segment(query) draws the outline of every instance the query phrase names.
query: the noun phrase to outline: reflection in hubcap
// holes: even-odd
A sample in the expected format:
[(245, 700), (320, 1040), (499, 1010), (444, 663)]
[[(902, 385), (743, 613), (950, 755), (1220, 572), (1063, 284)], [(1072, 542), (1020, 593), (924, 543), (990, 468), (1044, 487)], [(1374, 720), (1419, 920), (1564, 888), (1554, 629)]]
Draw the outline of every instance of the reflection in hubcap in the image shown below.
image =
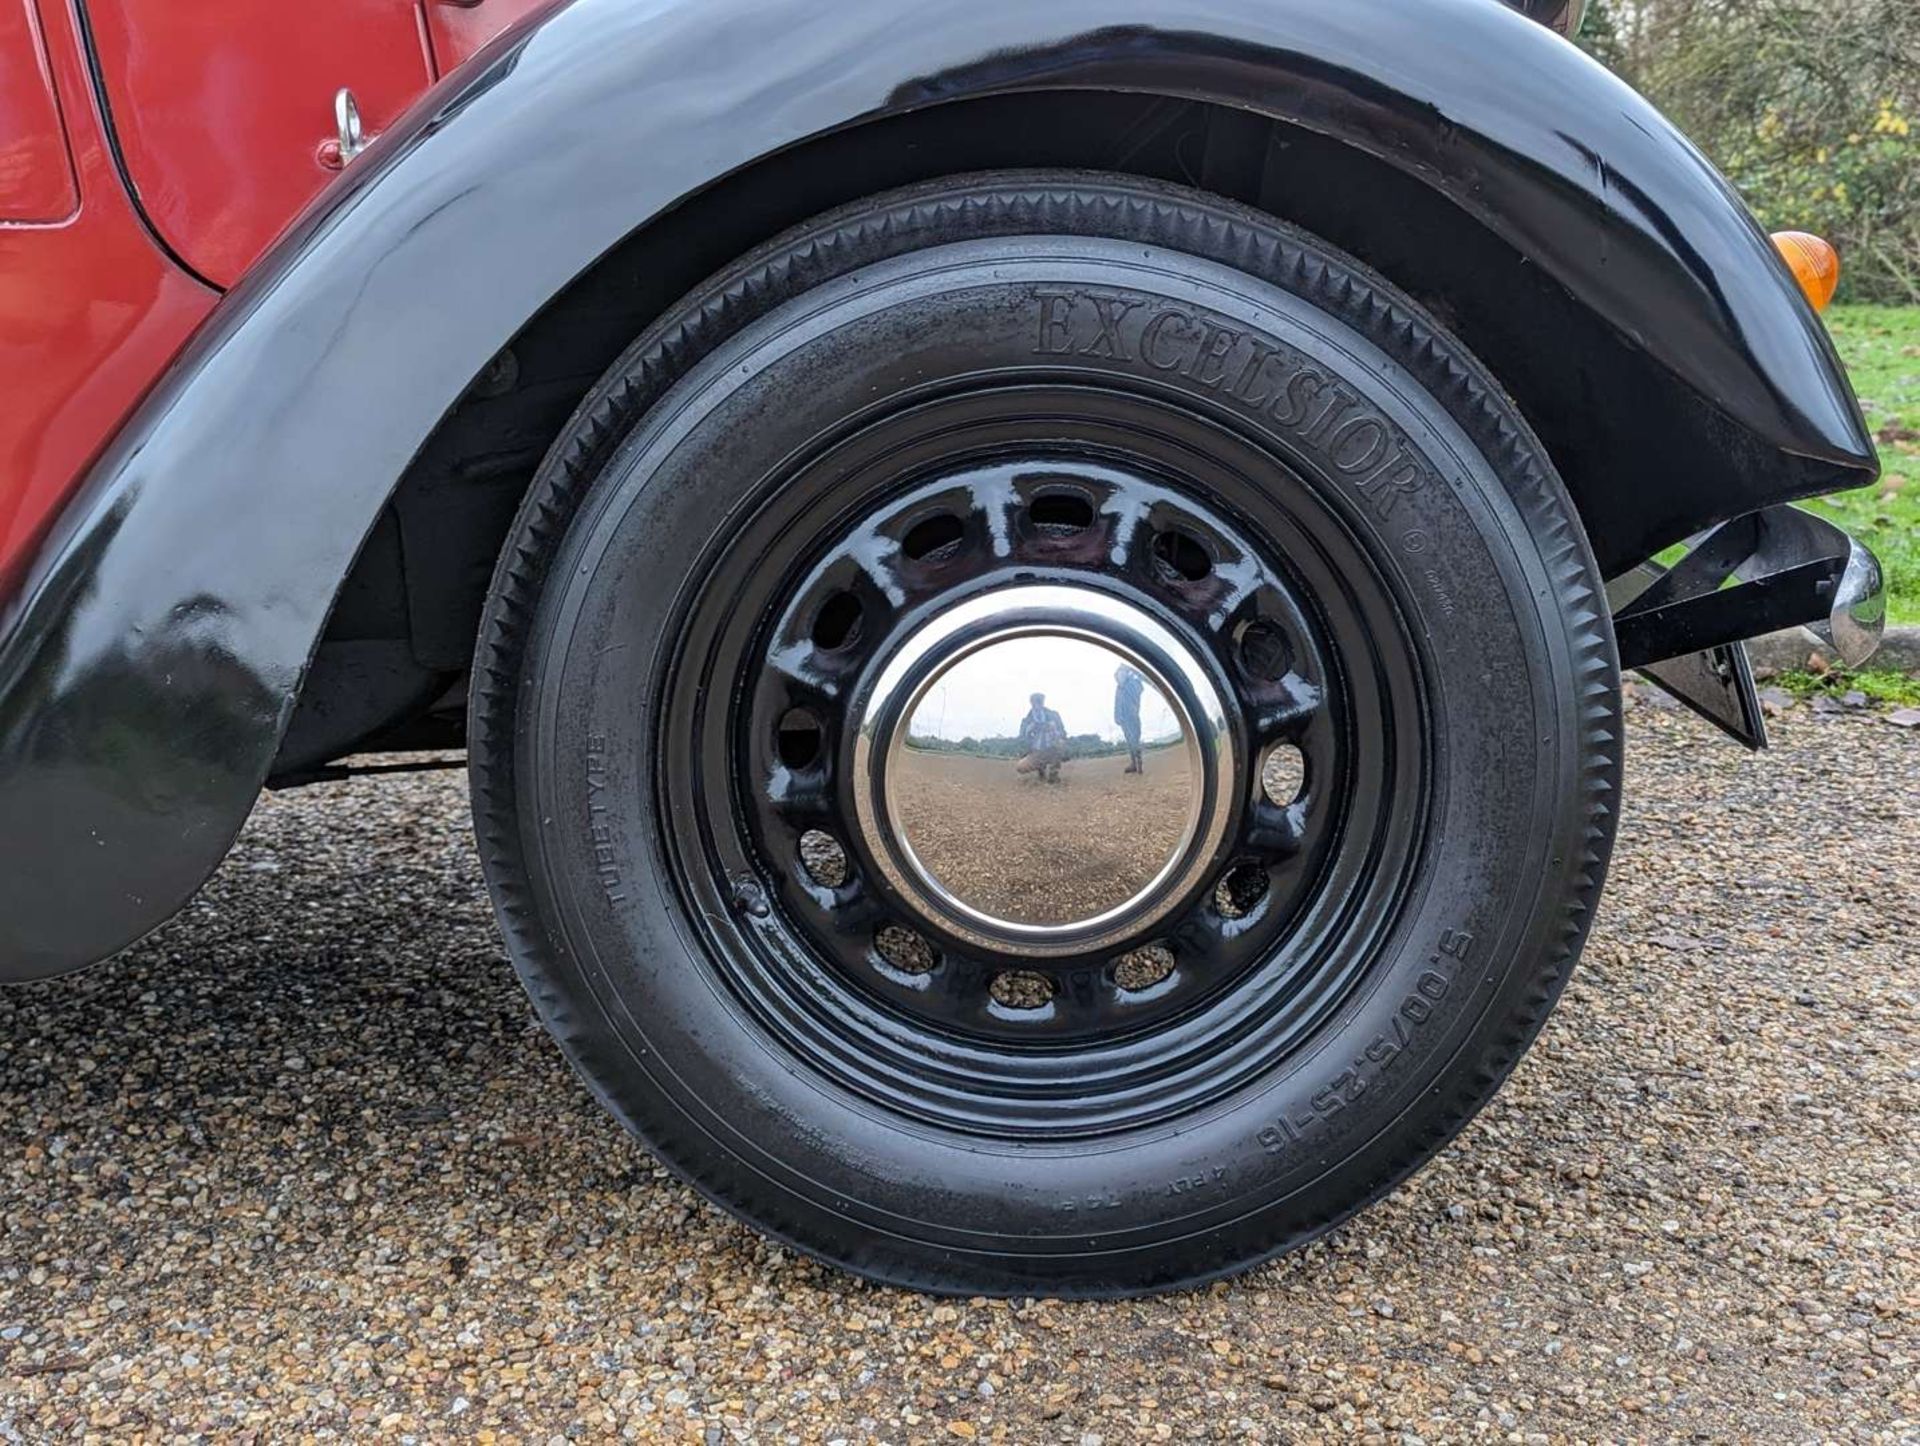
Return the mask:
[(863, 828), (883, 869), (909, 897), (958, 933), (1027, 952), (1063, 952), (1101, 946), (1146, 927), (1207, 864), (1206, 850), (1225, 822), (1220, 785), (1233, 763), (1216, 692), (1190, 652), (1150, 615), (1102, 594), (1061, 587), (1020, 587), (974, 599), (940, 616), (910, 639), (885, 669), (863, 716), (856, 774)]

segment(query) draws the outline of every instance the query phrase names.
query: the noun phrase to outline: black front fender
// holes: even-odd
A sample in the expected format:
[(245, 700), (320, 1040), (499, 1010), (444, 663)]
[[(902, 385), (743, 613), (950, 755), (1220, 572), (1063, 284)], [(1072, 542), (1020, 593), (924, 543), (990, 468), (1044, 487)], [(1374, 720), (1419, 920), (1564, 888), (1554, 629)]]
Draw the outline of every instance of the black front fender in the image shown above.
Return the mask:
[(1278, 117), (1363, 150), (1446, 194), (1765, 448), (1841, 472), (1871, 466), (1871, 447), (1822, 329), (1726, 184), (1649, 106), (1558, 37), (1492, 0), (847, 0), (686, 0), (678, 5), (578, 0), (474, 61), (369, 150), (230, 296), (93, 468), (6, 614), (0, 673), (0, 980), (45, 976), (112, 954), (170, 915), (217, 865), (259, 792), (340, 581), (410, 458), (485, 363), (559, 290), (632, 230), (759, 157), (831, 130), (954, 100), (1020, 90), (1123, 90), (1192, 98)]

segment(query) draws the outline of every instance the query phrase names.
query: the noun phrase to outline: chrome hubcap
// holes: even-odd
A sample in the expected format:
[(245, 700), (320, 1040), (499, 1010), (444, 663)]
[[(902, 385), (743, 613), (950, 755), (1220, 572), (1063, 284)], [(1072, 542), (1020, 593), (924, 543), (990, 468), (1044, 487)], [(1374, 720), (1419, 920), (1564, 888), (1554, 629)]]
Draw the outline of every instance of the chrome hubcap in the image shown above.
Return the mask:
[(1140, 608), (1092, 588), (1029, 584), (978, 595), (945, 611), (904, 637), (857, 708), (853, 787), (857, 818), (871, 853), (898, 893), (951, 933), (986, 947), (1037, 956), (1078, 954), (1139, 936), (1208, 878), (1242, 780), (1222, 699), (1198, 657), (1164, 625)]

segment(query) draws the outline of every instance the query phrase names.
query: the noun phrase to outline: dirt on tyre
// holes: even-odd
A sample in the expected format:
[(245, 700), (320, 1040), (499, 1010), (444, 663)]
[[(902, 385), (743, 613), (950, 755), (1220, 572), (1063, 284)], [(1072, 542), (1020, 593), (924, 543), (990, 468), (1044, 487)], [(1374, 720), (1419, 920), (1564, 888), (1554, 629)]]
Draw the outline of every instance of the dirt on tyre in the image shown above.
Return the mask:
[(659, 319), (597, 385), (543, 465), (500, 561), (478, 648), (470, 732), (475, 813), (488, 880), (517, 967), (542, 1017), (595, 1093), (672, 1168), (718, 1203), (796, 1247), (875, 1279), (957, 1293), (1108, 1295), (1176, 1287), (1240, 1269), (1310, 1239), (1377, 1198), (1432, 1156), (1494, 1091), (1539, 1029), (1574, 964), (1602, 884), (1619, 791), (1618, 667), (1594, 562), (1554, 467), (1492, 377), (1420, 308), (1362, 265), (1269, 216), (1181, 187), (1091, 173), (1005, 173), (948, 179), (860, 202), (807, 223), (725, 269)]

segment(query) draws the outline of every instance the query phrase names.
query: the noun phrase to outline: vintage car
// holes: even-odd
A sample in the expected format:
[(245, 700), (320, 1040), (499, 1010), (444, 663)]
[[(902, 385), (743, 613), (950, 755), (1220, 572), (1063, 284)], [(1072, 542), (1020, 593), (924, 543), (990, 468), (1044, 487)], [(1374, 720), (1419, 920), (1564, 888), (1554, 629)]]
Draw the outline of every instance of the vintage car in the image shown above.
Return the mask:
[(39, 981), (114, 955), (170, 918), (220, 864), (261, 790), (466, 756), (480, 857), (510, 954), (538, 1013), (597, 1096), (685, 1180), (777, 1238), (870, 1277), (939, 1291), (1105, 1295), (1201, 1282), (1310, 1240), (1396, 1186), (1460, 1129), (1515, 1066), (1564, 986), (1597, 908), (1621, 802), (1621, 669), (1641, 670), (1746, 744), (1765, 741), (1742, 640), (1812, 622), (1853, 662), (1878, 639), (1879, 569), (1847, 536), (1789, 503), (1872, 480), (1876, 454), (1820, 318), (1838, 263), (1815, 237), (1769, 237), (1692, 145), (1568, 39), (1583, 0), (357, 0), (265, 8), (244, 0), (0, 0), (0, 980)]

